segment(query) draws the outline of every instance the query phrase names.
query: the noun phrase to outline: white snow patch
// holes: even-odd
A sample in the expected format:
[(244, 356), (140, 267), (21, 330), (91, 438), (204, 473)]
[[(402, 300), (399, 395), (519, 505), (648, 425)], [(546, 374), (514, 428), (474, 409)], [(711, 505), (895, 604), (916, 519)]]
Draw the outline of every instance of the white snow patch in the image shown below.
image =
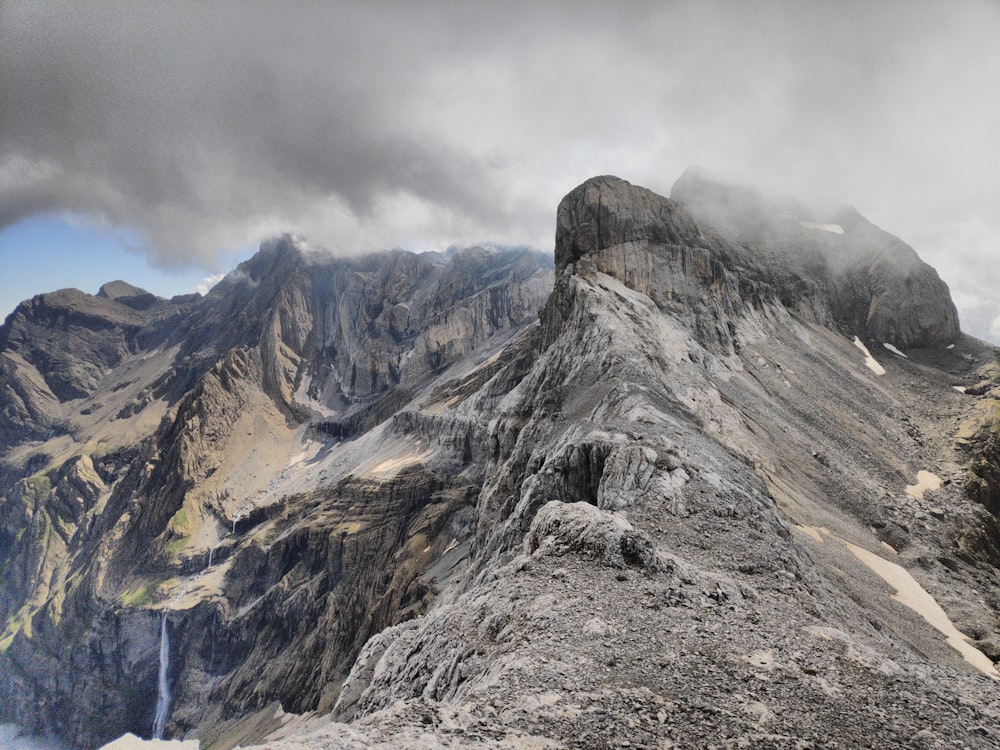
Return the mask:
[(955, 348), (955, 344), (951, 344), (946, 347), (947, 350), (952, 350)]
[(966, 386), (962, 386), (958, 385), (960, 386), (952, 386), (954, 390), (958, 391), (960, 393), (965, 394), (966, 392)]
[(819, 230), (837, 234), (844, 234), (844, 230), (842, 226), (838, 224), (829, 224), (819, 223), (800, 221), (800, 226), (808, 229)]
[(433, 453), (433, 449), (428, 449), (421, 452), (416, 451), (384, 460), (366, 470), (361, 476), (370, 477), (388, 476), (397, 474), (404, 469), (426, 460)]
[(920, 614), (924, 619), (945, 636), (949, 645), (960, 653), (965, 660), (980, 671), (995, 679), (1000, 679), (1000, 674), (987, 656), (973, 646), (961, 632), (957, 629), (937, 602), (905, 569), (865, 549), (844, 541), (844, 543), (857, 558), (896, 590), (892, 598)]
[(877, 375), (884, 375), (886, 371), (882, 365), (874, 358), (859, 337), (855, 336), (853, 344), (865, 355), (865, 365)]
[(908, 358), (908, 356), (896, 347), (890, 343), (884, 341), (883, 347), (889, 351), (899, 356), (904, 358)]
[[(934, 598), (901, 566), (832, 534), (828, 528), (817, 526), (794, 525), (797, 529), (820, 543), (824, 543), (824, 536), (829, 536), (842, 542), (856, 558), (896, 589), (893, 599), (903, 604), (919, 614), (930, 624), (945, 636), (949, 645), (961, 654), (964, 659), (978, 670), (996, 679), (1000, 679), (1000, 674), (987, 656), (972, 645), (964, 634), (960, 633)], [(937, 478), (928, 472), (919, 472), (919, 474)], [(891, 546), (882, 542), (885, 547), (895, 553)]]
[(200, 744), (199, 740), (178, 741), (156, 740), (144, 740), (128, 732), (121, 737), (101, 747), (100, 750), (199, 750)]
[(919, 471), (917, 475), (917, 484), (906, 486), (906, 492), (908, 496), (914, 499), (923, 499), (925, 490), (938, 490), (941, 486), (941, 479), (936, 475), (927, 471)]
[(403, 470), (425, 461), (436, 452), (433, 447), (426, 447), (421, 439), (396, 441), (370, 454), (349, 473), (360, 478), (382, 478), (400, 473)]
[(824, 533), (829, 535), (830, 533), (829, 528), (818, 526), (808, 526), (795, 524), (795, 528), (802, 532), (817, 542), (821, 544), (824, 542), (823, 535)]

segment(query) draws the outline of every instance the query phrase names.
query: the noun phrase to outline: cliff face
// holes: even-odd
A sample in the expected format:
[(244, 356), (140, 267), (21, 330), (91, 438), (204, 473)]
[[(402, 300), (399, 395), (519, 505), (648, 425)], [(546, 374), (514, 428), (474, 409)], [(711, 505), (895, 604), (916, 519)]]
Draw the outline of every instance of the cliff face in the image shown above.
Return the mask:
[[(439, 379), (471, 371), (532, 324), (551, 287), (551, 266), (539, 254), (475, 249), (438, 255), (391, 254), (335, 261), (289, 237), (266, 244), (203, 299), (149, 300), (123, 284), (107, 284), (96, 298), (69, 290), (24, 303), (1, 331), (8, 393), (26, 392), (43, 406), (6, 423), (0, 530), (5, 585), (1, 594), (3, 716), (87, 747), (129, 731), (147, 735), (156, 698), (160, 615), (166, 610), (175, 659), (170, 666), (174, 698), (172, 731), (218, 725), (278, 700), (291, 711), (330, 707), (359, 647), (372, 633), (422, 611), (433, 596), (434, 582), (424, 574), (452, 542), (469, 534), (470, 503), (477, 484), (473, 465), (486, 415), (421, 418), (422, 438), (385, 420), (408, 424), (406, 404), (428, 402)], [(67, 722), (61, 705), (80, 707)], [(32, 401), (9, 399), (11, 411)]]
[[(909, 249), (856, 216), (841, 216), (838, 233), (758, 199), (684, 176), (670, 200), (612, 177), (594, 178), (568, 194), (557, 210), (555, 275), (536, 254), (474, 250), (422, 257), (401, 253), (330, 262), (289, 237), (269, 244), (202, 299), (144, 302), (137, 330), (109, 327), (108, 341), (147, 341), (107, 360), (88, 391), (36, 396), (52, 371), (27, 334), (31, 316), (3, 328), (2, 361), (34, 364), (9, 391), (35, 395), (65, 426), (57, 433), (31, 417), (5, 436), (0, 532), (3, 571), (0, 707), (86, 747), (127, 730), (148, 735), (156, 702), (160, 622), (165, 612), (170, 645), (168, 736), (198, 736), (204, 746), (365, 747), (639, 747), (786, 744), (904, 747), (1000, 742), (1000, 690), (997, 685), (1000, 535), (992, 494), (989, 346), (960, 335), (947, 291)], [(139, 295), (111, 284), (95, 306)], [(69, 722), (56, 706), (75, 706)]]
[(836, 327), (846, 333), (881, 342), (889, 342), (902, 349), (951, 344), (959, 332), (958, 316), (947, 287), (933, 268), (921, 261), (916, 252), (902, 241), (875, 226), (850, 207), (818, 212), (789, 201), (779, 206), (748, 189), (725, 184), (692, 167), (682, 175), (671, 190), (671, 198), (685, 207), (695, 218), (717, 229), (726, 240), (744, 249), (788, 290), (817, 284), (821, 303)]
[[(957, 335), (954, 348), (911, 349), (908, 358), (871, 344), (885, 374), (878, 376), (843, 333), (822, 275), (771, 274), (752, 249), (730, 244), (719, 229), (698, 224), (679, 206), (614, 178), (596, 178), (567, 195), (558, 212), (556, 285), (542, 316), (541, 350), (526, 374), (500, 403), (492, 428), (469, 576), (420, 619), (385, 631), (365, 645), (333, 711), (340, 724), (315, 723), (272, 746), (434, 746), (434, 742), (493, 748), (509, 743), (557, 747), (758, 745), (940, 746), (959, 737), (973, 745), (999, 740), (982, 718), (998, 716), (996, 602), (972, 603), (997, 585), (997, 518), (961, 493), (955, 480), (968, 476), (968, 458), (951, 443), (954, 415), (976, 410), (977, 399), (956, 392), (993, 353), (980, 343)], [(896, 589), (921, 590), (938, 600), (974, 643), (963, 658), (917, 610), (889, 597)], [(937, 490), (918, 491), (917, 474), (931, 469), (944, 478)], [(964, 706), (949, 717), (942, 705)]]
[(73, 409), (64, 409), (62, 404), (94, 396), (107, 373), (125, 361), (157, 348), (169, 337), (180, 320), (190, 310), (193, 298), (158, 299), (144, 291), (119, 281), (103, 286), (98, 296), (86, 295), (73, 288), (40, 295), (18, 306), (0, 330), (0, 412), (5, 426), (0, 433), (0, 449), (7, 449), (32, 440), (49, 439), (55, 434), (66, 432)]

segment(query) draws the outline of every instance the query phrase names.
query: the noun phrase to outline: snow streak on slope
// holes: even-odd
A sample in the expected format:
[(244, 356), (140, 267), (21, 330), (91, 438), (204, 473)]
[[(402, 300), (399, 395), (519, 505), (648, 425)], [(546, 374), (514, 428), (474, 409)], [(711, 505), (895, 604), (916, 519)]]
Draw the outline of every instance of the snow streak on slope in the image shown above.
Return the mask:
[(960, 653), (964, 659), (977, 669), (995, 679), (1000, 679), (1000, 674), (987, 656), (969, 643), (967, 638), (956, 628), (948, 616), (933, 597), (902, 567), (862, 548), (845, 541), (844, 543), (855, 556), (896, 590), (892, 598), (920, 614), (924, 619), (945, 636), (949, 645)]
[(801, 221), (803, 222), (799, 222), (802, 227), (809, 229), (824, 231), (836, 234), (843, 234), (844, 232), (843, 228), (838, 224), (830, 224), (807, 222)]
[(853, 344), (865, 355), (865, 365), (877, 375), (884, 375), (886, 371), (882, 365), (874, 358), (859, 337), (855, 336)]

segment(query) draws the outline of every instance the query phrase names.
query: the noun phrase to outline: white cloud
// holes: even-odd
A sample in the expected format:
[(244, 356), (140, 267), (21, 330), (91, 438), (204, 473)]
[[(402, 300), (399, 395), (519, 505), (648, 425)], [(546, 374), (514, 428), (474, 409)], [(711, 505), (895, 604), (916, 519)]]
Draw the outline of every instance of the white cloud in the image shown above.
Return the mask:
[(948, 238), (957, 221), (1000, 228), (1000, 110), (996, 43), (1000, 14), (991, 0), (740, 2), (725, 0), (592, 4), (579, 2), (367, 4), (191, 4), (59, 5), (12, 0), (4, 4), (4, 44), (0, 45), (0, 100), (5, 101), (0, 139), (0, 228), (37, 211), (83, 211), (142, 233), (152, 262), (165, 267), (212, 266), (219, 252), (254, 244), (267, 234), (294, 230), (339, 253), (387, 247), (433, 247), (489, 241), (551, 247), (556, 205), (563, 195), (590, 175), (612, 173), (665, 194), (687, 165), (698, 164), (783, 193), (818, 192), (854, 205), (878, 225), (909, 241), (958, 290), (983, 300), (992, 293), (965, 280), (996, 277), (998, 247), (977, 234), (958, 263)]
[[(900, 235), (916, 249), (923, 259), (935, 268), (948, 285), (958, 310), (963, 331), (977, 337), (1000, 343), (1000, 339), (990, 326), (1000, 312), (1000, 212), (978, 214), (962, 206), (951, 216), (941, 214), (905, 217), (902, 223), (908, 226), (910, 234), (904, 234), (902, 229), (885, 226), (888, 230)], [(1000, 207), (1000, 193), (996, 199)]]
[(206, 295), (216, 284), (224, 278), (225, 274), (220, 273), (203, 278), (195, 287), (192, 291), (196, 292), (202, 295)]

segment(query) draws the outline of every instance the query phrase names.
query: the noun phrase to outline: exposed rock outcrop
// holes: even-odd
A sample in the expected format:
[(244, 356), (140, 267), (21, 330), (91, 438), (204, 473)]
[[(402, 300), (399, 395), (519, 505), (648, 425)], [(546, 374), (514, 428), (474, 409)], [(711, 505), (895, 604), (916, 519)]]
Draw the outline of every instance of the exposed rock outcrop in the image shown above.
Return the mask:
[[(591, 179), (564, 197), (557, 212), (556, 269), (589, 278), (596, 272), (605, 274), (653, 300), (659, 309), (688, 319), (702, 344), (727, 352), (740, 345), (732, 338), (731, 318), (746, 306), (759, 303), (771, 292), (751, 278), (741, 277), (738, 251), (701, 230), (681, 205), (612, 176)], [(560, 313), (572, 309), (566, 284), (559, 284), (546, 309), (545, 324), (551, 336), (558, 327)], [(559, 280), (570, 278), (563, 273)]]
[(0, 329), (0, 347), (6, 352), (16, 352), (41, 376), (50, 392), (63, 402), (87, 397), (95, 392), (105, 374), (129, 356), (156, 347), (170, 335), (188, 305), (155, 298), (149, 305), (130, 306), (127, 302), (151, 296), (139, 289), (140, 296), (89, 296), (73, 288), (35, 297), (19, 305)]
[(718, 230), (726, 239), (753, 252), (788, 291), (805, 286), (822, 289), (822, 298), (836, 325), (846, 333), (889, 343), (904, 349), (951, 344), (959, 334), (958, 315), (947, 288), (934, 269), (919, 259), (915, 251), (902, 241), (873, 225), (852, 208), (811, 210), (792, 201), (775, 202), (750, 189), (725, 183), (694, 167), (686, 171), (674, 185), (670, 196), (698, 218)]
[[(942, 347), (886, 362), (886, 377), (912, 383), (911, 388), (886, 392), (838, 330), (821, 275), (793, 281), (811, 297), (808, 305), (788, 301), (788, 276), (771, 276), (754, 258), (705, 227), (697, 235), (680, 208), (610, 178), (598, 178), (572, 192), (561, 207), (556, 287), (543, 315), (544, 335), (536, 363), (501, 403), (491, 429), (489, 462), (478, 506), (472, 580), (417, 621), (383, 632), (363, 649), (333, 715), (351, 724), (316, 725), (277, 744), (292, 749), (318, 739), (331, 746), (388, 746), (424, 723), (442, 743), (499, 748), (506, 737), (556, 747), (691, 745), (808, 743), (907, 747), (962, 736), (971, 744), (1000, 740), (976, 715), (998, 716), (998, 690), (987, 676), (972, 676), (918, 613), (890, 601), (882, 579), (849, 550), (864, 548), (920, 569), (920, 578), (973, 633), (986, 622), (958, 602), (997, 583), (997, 571), (949, 559), (949, 568), (922, 564), (928, 551), (959, 541), (964, 524), (994, 525), (952, 485), (943, 489), (955, 525), (914, 524), (933, 517), (903, 490), (918, 466), (957, 461), (942, 426), (963, 398), (949, 381), (970, 376), (966, 360)], [(906, 556), (882, 545), (879, 531), (905, 527)], [(696, 257), (700, 247), (719, 271), (700, 273), (696, 263), (669, 264), (669, 258)], [(967, 708), (959, 723), (934, 707), (956, 700)], [(641, 229), (651, 213), (679, 226)], [(750, 270), (750, 295), (738, 295), (740, 268)], [(885, 714), (871, 708), (892, 701), (897, 708)], [(842, 706), (851, 706), (851, 725), (842, 722)], [(638, 194), (637, 207), (620, 197)], [(620, 207), (611, 221), (604, 207)]]
[(1000, 360), (995, 360), (979, 371), (982, 379), (974, 385), (964, 389), (967, 394), (977, 399), (976, 409), (959, 428), (959, 440), (969, 451), (971, 458), (971, 473), (966, 482), (965, 489), (970, 498), (982, 504), (995, 516), (1000, 517)]

